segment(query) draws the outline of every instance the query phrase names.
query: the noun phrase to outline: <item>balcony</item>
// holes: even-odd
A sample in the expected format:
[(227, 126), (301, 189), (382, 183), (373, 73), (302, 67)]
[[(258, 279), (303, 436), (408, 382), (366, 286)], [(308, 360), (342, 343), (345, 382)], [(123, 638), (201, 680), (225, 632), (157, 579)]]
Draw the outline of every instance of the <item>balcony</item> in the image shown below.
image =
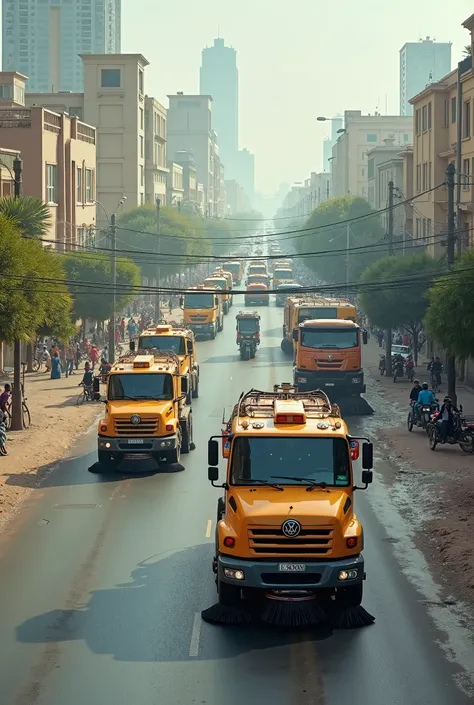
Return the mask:
[(76, 138), (81, 141), (96, 145), (96, 129), (84, 123), (77, 121), (76, 126)]

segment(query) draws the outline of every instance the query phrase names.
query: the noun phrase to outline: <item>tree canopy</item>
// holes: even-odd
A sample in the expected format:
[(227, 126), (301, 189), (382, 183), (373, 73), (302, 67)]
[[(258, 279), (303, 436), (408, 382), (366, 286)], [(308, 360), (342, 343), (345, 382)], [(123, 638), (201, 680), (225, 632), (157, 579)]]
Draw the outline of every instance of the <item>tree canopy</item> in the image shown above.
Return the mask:
[(472, 305), (474, 294), (474, 251), (469, 251), (458, 258), (452, 270), (444, 276), (438, 278), (428, 293), (428, 309), (425, 319), (427, 333), (441, 345), (446, 351), (462, 359), (466, 359), (474, 354), (474, 309)]
[(3, 197), (0, 198), (0, 213), (2, 213), (18, 226), (22, 234), (28, 237), (41, 237), (47, 233), (51, 219), (50, 209), (41, 198), (37, 197), (20, 196), (19, 198)]
[(316, 253), (305, 258), (305, 262), (322, 280), (332, 283), (344, 283), (346, 279), (346, 265), (348, 256), (348, 281), (353, 282), (358, 280), (363, 270), (371, 263), (387, 254), (387, 248), (384, 242), (384, 232), (379, 217), (364, 198), (344, 196), (325, 201), (314, 210), (305, 223), (299, 225), (300, 231), (295, 233), (295, 247), (300, 254)]

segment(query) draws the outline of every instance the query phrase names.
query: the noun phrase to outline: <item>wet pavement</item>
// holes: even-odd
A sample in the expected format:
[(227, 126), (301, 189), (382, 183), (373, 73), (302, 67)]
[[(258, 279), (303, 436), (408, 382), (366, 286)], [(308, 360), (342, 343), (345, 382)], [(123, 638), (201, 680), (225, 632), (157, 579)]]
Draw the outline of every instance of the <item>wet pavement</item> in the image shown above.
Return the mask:
[[(237, 300), (217, 340), (198, 344), (201, 373), (200, 398), (194, 402), (195, 451), (182, 458), (184, 472), (100, 477), (86, 472), (95, 459), (95, 432), (84, 438), (73, 454), (50, 473), (27, 508), (0, 541), (0, 606), (2, 613), (0, 632), (1, 705), (164, 704), (255, 705), (270, 701), (274, 705), (337, 705), (348, 700), (354, 705), (462, 705), (473, 702), (474, 660), (470, 637), (453, 606), (443, 604), (435, 581), (413, 539), (417, 523), (399, 512), (399, 501), (379, 478), (387, 460), (384, 446), (377, 448), (376, 480), (367, 492), (357, 492), (355, 502), (364, 527), (367, 577), (363, 605), (377, 618), (374, 626), (355, 631), (294, 633), (290, 631), (218, 628), (201, 622), (200, 612), (217, 600), (211, 563), (218, 492), (207, 482), (207, 438), (220, 432), (223, 406), (232, 406), (240, 393), (253, 387), (270, 390), (275, 383), (291, 380), (291, 363), (280, 351), (282, 308), (261, 309), (262, 343), (254, 361), (241, 362), (235, 344), (234, 317), (241, 305)], [(371, 435), (394, 420), (392, 412), (370, 379), (367, 397), (376, 412), (374, 416), (348, 419), (352, 434)]]

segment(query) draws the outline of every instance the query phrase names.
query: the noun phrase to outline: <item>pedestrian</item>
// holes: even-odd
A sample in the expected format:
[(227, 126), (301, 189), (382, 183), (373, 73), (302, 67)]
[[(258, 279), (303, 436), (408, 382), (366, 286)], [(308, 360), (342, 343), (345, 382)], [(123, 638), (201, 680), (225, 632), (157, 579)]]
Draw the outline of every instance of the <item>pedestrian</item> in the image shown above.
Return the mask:
[(409, 339), (407, 334), (405, 333), (403, 336), (403, 344), (404, 346), (408, 346), (409, 344)]
[(4, 413), (6, 413), (8, 408), (10, 404), (11, 396), (11, 388), (10, 384), (6, 383), (4, 387), (4, 390), (0, 396), (0, 410)]
[(170, 298), (169, 301), (169, 313), (170, 317), (172, 315), (173, 303), (172, 298)]
[(6, 427), (7, 416), (4, 412), (0, 412), (0, 454), (4, 456), (8, 454), (5, 446), (7, 439), (7, 425)]
[(89, 354), (92, 365), (92, 371), (99, 359), (99, 352), (95, 345), (92, 345), (91, 349)]
[(75, 350), (75, 349), (70, 340), (66, 347), (65, 351), (66, 363), (66, 370), (65, 372), (67, 377), (74, 374)]
[(81, 359), (81, 348), (79, 342), (76, 343), (75, 352), (75, 369), (78, 370)]
[(51, 379), (61, 379), (61, 363), (59, 355), (56, 351), (51, 357)]

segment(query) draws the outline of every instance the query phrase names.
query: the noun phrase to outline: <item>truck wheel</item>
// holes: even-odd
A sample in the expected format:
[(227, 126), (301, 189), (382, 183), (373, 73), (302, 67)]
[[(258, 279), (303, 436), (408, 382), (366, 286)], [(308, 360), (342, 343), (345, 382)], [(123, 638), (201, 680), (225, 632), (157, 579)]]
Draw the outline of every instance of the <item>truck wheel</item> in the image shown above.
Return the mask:
[(219, 321), (218, 328), (218, 332), (222, 332), (224, 328), (224, 324), (223, 315)]
[(199, 395), (199, 381), (197, 378), (195, 381), (195, 385), (192, 392), (192, 398), (196, 399)]
[(250, 358), (253, 359), (255, 358), (256, 353), (256, 349), (252, 348), (250, 351)]
[(356, 585), (337, 589), (336, 598), (336, 605), (343, 607), (353, 607), (361, 605), (363, 594), (363, 586), (362, 582)]
[(174, 449), (168, 452), (167, 459), (167, 464), (171, 465), (180, 463), (181, 448), (178, 444), (177, 447)]
[(246, 346), (242, 349), (241, 353), (242, 359), (246, 361), (249, 360), (250, 356), (250, 352), (248, 346)]
[(184, 420), (181, 424), (181, 453), (186, 454), (190, 453), (190, 448), (192, 440), (192, 418), (190, 414), (187, 420)]
[(218, 578), (217, 583), (217, 587), (219, 600), (219, 604), (229, 607), (236, 606), (240, 603), (241, 597), (241, 589), (237, 586), (236, 586), (221, 582)]
[(210, 334), (210, 339), (213, 340), (216, 338), (216, 327), (214, 326)]
[(217, 522), (221, 521), (223, 519), (225, 511), (225, 501), (224, 497), (220, 497), (218, 500), (217, 507)]
[(293, 352), (293, 345), (291, 341), (286, 338), (284, 338), (281, 343), (281, 348), (285, 355), (291, 355)]

